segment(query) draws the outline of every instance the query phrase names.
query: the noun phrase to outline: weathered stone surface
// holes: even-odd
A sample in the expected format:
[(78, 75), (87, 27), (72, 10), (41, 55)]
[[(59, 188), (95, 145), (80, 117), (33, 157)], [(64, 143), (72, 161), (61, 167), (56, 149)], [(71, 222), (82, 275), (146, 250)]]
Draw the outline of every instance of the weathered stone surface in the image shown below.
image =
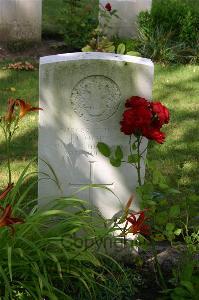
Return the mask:
[[(102, 141), (112, 146), (121, 145), (125, 154), (129, 153), (129, 137), (120, 132), (120, 123), (126, 99), (133, 95), (138, 95), (150, 99), (152, 90), (153, 72), (153, 64), (149, 59), (105, 53), (71, 53), (61, 55), (42, 57), (40, 63), (40, 106), (44, 110), (40, 112), (39, 123), (39, 159), (39, 178), (39, 191), (40, 205), (44, 204), (54, 197), (74, 194), (78, 189), (82, 189), (85, 185), (94, 184), (101, 186), (97, 188), (87, 188), (76, 195), (88, 201), (91, 207), (96, 206), (105, 218), (110, 218), (120, 212), (137, 185), (137, 173), (129, 164), (124, 164), (118, 168), (111, 166), (107, 158), (103, 157), (96, 148), (97, 142)], [(51, 180), (41, 180), (45, 177), (42, 173), (48, 173), (50, 177), (55, 178), (52, 171), (42, 160), (46, 161), (56, 173), (59, 183), (59, 187)], [(147, 142), (145, 138), (142, 145), (143, 150)], [(114, 192), (112, 193), (103, 187), (103, 185), (110, 189)], [(139, 209), (136, 201), (133, 209)], [(142, 177), (144, 177), (144, 169), (142, 165)]]
[(41, 37), (41, 27), (42, 5), (42, 0), (0, 0), (0, 42), (15, 41), (19, 40), (36, 41), (40, 41)]
[[(110, 24), (110, 28), (106, 29), (106, 31), (107, 35), (111, 37), (112, 36), (117, 35), (120, 37), (136, 37), (137, 35), (137, 27), (136, 23), (138, 14), (142, 11), (150, 10), (151, 8), (152, 0), (111, 0), (109, 1), (104, 0), (100, 0), (100, 5), (101, 5), (105, 6), (108, 1), (111, 4), (112, 8), (112, 10), (116, 9), (119, 17), (120, 18), (112, 17)], [(103, 24), (103, 19), (99, 18), (101, 24)]]

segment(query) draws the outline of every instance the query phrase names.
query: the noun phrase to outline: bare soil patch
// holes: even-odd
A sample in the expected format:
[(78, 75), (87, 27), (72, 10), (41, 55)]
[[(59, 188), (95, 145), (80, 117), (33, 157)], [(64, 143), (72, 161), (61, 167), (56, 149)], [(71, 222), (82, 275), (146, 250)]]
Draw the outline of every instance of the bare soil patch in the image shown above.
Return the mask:
[(64, 46), (63, 42), (58, 41), (54, 40), (42, 40), (42, 42), (29, 45), (23, 44), (23, 42), (19, 43), (10, 43), (9, 45), (1, 44), (0, 45), (0, 61), (9, 60), (17, 60), (21, 58), (27, 58), (33, 60), (38, 60), (40, 57), (50, 55), (62, 53), (67, 52), (67, 50)]

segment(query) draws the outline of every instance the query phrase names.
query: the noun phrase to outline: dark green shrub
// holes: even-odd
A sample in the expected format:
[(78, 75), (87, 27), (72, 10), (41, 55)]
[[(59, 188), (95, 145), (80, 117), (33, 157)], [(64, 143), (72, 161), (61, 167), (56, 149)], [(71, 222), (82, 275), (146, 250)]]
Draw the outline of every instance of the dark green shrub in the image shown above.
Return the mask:
[(69, 49), (74, 50), (81, 49), (89, 40), (91, 36), (91, 32), (96, 28), (98, 20), (98, 1), (94, 0), (63, 0), (63, 4), (62, 8), (60, 12), (59, 22), (61, 26), (61, 34), (63, 34), (66, 45)]
[[(154, 0), (151, 11), (141, 12), (138, 17), (138, 24), (140, 47), (139, 51), (145, 56), (157, 60), (168, 62), (182, 62), (197, 61), (197, 58), (192, 56), (198, 56), (197, 51), (192, 51), (198, 43), (199, 21), (199, 1), (175, 0)], [(192, 53), (189, 56), (188, 53)]]
[(152, 19), (153, 21), (151, 13), (148, 11), (143, 11), (142, 13), (141, 11), (138, 17), (138, 27), (141, 32), (146, 36), (150, 36), (153, 32), (153, 24)]
[(49, 38), (57, 40), (58, 39), (62, 39), (63, 41), (63, 35), (61, 34), (61, 30), (62, 28), (60, 23), (59, 22), (59, 12), (61, 7), (62, 9), (63, 5), (63, 0), (43, 0), (42, 3), (42, 37), (47, 39)]
[(188, 10), (184, 17), (180, 20), (181, 28), (180, 27), (179, 40), (181, 41), (188, 45), (193, 45), (196, 41), (198, 35), (199, 25), (199, 16), (197, 21), (197, 19), (192, 13), (190, 10)]
[[(152, 22), (152, 26), (158, 28), (156, 27), (162, 26), (166, 32), (172, 31), (174, 34), (173, 38), (179, 42), (184, 42), (188, 44), (192, 44), (197, 38), (197, 34), (199, 30), (199, 0), (192, 1), (182, 0), (154, 0), (153, 3), (151, 12)], [(194, 4), (198, 3), (198, 7)]]
[(159, 61), (163, 63), (165, 63), (169, 62), (173, 63), (179, 60), (178, 54), (183, 46), (179, 43), (173, 43), (171, 39), (172, 37), (172, 32), (165, 32), (162, 27), (160, 27), (155, 29), (149, 34), (145, 34), (144, 32), (140, 31), (139, 38), (139, 50), (142, 55), (143, 56), (151, 58), (152, 60)]

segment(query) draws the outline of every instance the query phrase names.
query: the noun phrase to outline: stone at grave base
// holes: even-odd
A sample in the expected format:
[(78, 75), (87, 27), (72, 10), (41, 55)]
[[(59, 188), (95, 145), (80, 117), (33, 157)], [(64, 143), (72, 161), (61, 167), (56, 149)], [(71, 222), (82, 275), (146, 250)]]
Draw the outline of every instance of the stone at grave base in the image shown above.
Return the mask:
[(138, 257), (138, 248), (130, 245), (129, 243), (125, 244), (121, 241), (120, 243), (119, 240), (116, 244), (116, 241), (109, 249), (105, 249), (107, 250), (107, 254), (111, 256), (113, 259), (126, 265), (135, 265), (135, 258)]
[(41, 27), (42, 5), (42, 0), (0, 0), (0, 42), (23, 41), (41, 41)]
[[(170, 273), (175, 266), (176, 268), (178, 264), (181, 263), (182, 259), (187, 256), (187, 249), (185, 245), (180, 243), (180, 244), (174, 247), (171, 247), (169, 242), (161, 242), (156, 244), (157, 257), (158, 263), (159, 263), (161, 268), (164, 273)], [(144, 254), (141, 250), (139, 254), (143, 260), (146, 268), (150, 270), (154, 271), (155, 258), (154, 257), (153, 251), (149, 248)], [(197, 253), (197, 254), (193, 255), (193, 259), (199, 260), (199, 254)]]
[(137, 261), (138, 255), (139, 257), (138, 248), (132, 245), (132, 240), (125, 240), (121, 237), (119, 237), (114, 234), (114, 236), (113, 236), (109, 234), (102, 242), (98, 244), (97, 242), (96, 247), (96, 251), (100, 253), (104, 253), (106, 255), (110, 256), (114, 260), (125, 265), (131, 266), (135, 266), (135, 261)]
[[(109, 0), (111, 1), (104, 0), (100, 0), (100, 2), (104, 7), (108, 1), (112, 6), (112, 10), (117, 10), (117, 14), (120, 18), (117, 18), (113, 16), (110, 21), (109, 26), (110, 28), (107, 29), (106, 34), (110, 37), (116, 35), (122, 38), (128, 38), (137, 37), (138, 34), (136, 20), (137, 22), (137, 17), (141, 11), (143, 11), (150, 10), (152, 2), (152, 0)], [(103, 24), (103, 20), (99, 18), (100, 23)]]

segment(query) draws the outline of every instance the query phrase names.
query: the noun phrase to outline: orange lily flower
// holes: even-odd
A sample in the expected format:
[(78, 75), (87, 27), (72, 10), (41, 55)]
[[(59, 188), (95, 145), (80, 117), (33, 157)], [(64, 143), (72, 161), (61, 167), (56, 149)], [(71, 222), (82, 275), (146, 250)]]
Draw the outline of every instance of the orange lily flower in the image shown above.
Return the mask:
[(19, 117), (20, 118), (24, 117), (28, 112), (33, 111), (39, 110), (43, 110), (42, 108), (36, 107), (31, 106), (31, 104), (27, 103), (22, 99), (16, 99), (16, 105), (19, 106), (20, 106), (20, 110)]
[(125, 213), (128, 213), (129, 211), (129, 209), (135, 197), (134, 193), (133, 193), (128, 200), (127, 204), (126, 204), (125, 208), (124, 212), (125, 210)]
[(4, 208), (0, 206), (0, 209), (4, 211), (3, 212), (0, 218), (0, 227), (9, 226), (12, 231), (13, 234), (15, 231), (13, 227), (14, 224), (21, 224), (25, 222), (22, 219), (13, 217), (12, 214), (12, 208), (10, 204), (7, 204), (5, 208)]
[(8, 110), (6, 115), (5, 118), (6, 121), (11, 122), (13, 120), (14, 114), (14, 109), (16, 102), (16, 100), (11, 98), (9, 99), (8, 100)]
[(8, 184), (7, 186), (0, 195), (0, 200), (3, 200), (7, 195), (13, 187), (14, 185), (14, 183), (10, 183), (12, 184)]
[[(132, 233), (135, 234), (139, 233), (145, 236), (149, 236), (151, 233), (150, 226), (144, 222), (149, 219), (145, 216), (145, 212), (143, 211), (139, 211), (141, 212), (133, 213), (126, 219), (127, 221), (128, 222), (132, 224), (129, 228), (128, 231), (128, 233)], [(136, 215), (140, 215), (139, 216), (136, 220)]]

